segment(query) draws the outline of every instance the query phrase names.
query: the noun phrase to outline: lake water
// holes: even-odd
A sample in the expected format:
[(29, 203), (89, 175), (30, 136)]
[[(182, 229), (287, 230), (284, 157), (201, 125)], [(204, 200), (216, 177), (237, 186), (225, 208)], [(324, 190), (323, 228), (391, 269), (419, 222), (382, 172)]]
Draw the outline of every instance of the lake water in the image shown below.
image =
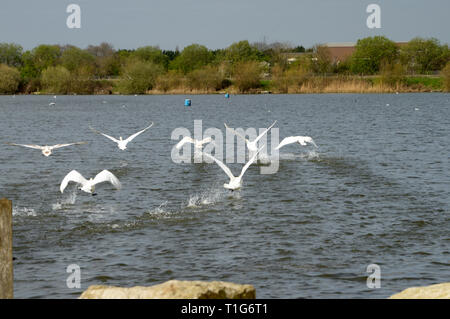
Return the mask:
[[(227, 99), (220, 95), (190, 96), (54, 96), (0, 96), (0, 196), (13, 200), (15, 298), (75, 298), (90, 285), (98, 284), (122, 286), (153, 285), (172, 279), (185, 280), (221, 280), (255, 285), (257, 298), (385, 298), (408, 287), (448, 282), (450, 277), (450, 145), (450, 94), (351, 94), (331, 95), (239, 95)], [(182, 126), (193, 132), (194, 120), (203, 120), (203, 129), (215, 127), (225, 132), (223, 122), (233, 127), (266, 128), (276, 119), (280, 138), (292, 135), (310, 135), (320, 148), (287, 145), (280, 150), (280, 166), (277, 174), (261, 175), (258, 166), (252, 165), (244, 176), (244, 186), (240, 192), (231, 193), (222, 187), (229, 179), (216, 164), (176, 164), (171, 159), (171, 151), (177, 140), (171, 140), (172, 130)], [(91, 177), (104, 169), (110, 170), (121, 180), (123, 188), (116, 192), (109, 183), (98, 186), (94, 197), (80, 191), (71, 183), (62, 195), (58, 187), (66, 174), (74, 168), (87, 177)], [(48, 159), (37, 150), (7, 145), (3, 142), (34, 144), (54, 144), (87, 140), (86, 145), (58, 149)], [(109, 135), (126, 137), (153, 122), (154, 126), (131, 142), (125, 152), (121, 151), (109, 140), (89, 130), (89, 125)], [(66, 266), (77, 263), (81, 269), (81, 289), (68, 289)], [(369, 264), (378, 264), (381, 270), (381, 289), (369, 289), (366, 284)], [(231, 170), (237, 175), (243, 164), (230, 164)], [(192, 108), (184, 107), (184, 98), (192, 98)]]

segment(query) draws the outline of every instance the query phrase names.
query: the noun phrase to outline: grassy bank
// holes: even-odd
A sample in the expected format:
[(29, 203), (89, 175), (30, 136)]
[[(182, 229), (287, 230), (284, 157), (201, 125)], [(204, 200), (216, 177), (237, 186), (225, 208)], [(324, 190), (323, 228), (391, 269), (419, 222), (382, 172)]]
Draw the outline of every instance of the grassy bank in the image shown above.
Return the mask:
[[(177, 86), (162, 89), (157, 86), (151, 90), (147, 90), (146, 94), (153, 95), (183, 95), (190, 94), (194, 95), (209, 94), (223, 94), (227, 92), (231, 94), (262, 94), (266, 93), (277, 94), (306, 94), (329, 93), (408, 93), (445, 92), (443, 79), (436, 76), (411, 76), (403, 78), (393, 83), (388, 83), (380, 76), (369, 76), (365, 77), (355, 76), (312, 76), (305, 79), (299, 85), (290, 85), (282, 90), (278, 89), (274, 81), (270, 79), (262, 80), (259, 87), (243, 92), (231, 82), (230, 86), (219, 89), (210, 88), (200, 89), (195, 89), (188, 86), (185, 81), (180, 81)], [(93, 81), (93, 86), (97, 88), (91, 94), (95, 95), (114, 94), (123, 94), (119, 89), (117, 80), (111, 79), (109, 80), (97, 80)], [(56, 94), (58, 93), (47, 91), (48, 92), (39, 91), (30, 94)]]

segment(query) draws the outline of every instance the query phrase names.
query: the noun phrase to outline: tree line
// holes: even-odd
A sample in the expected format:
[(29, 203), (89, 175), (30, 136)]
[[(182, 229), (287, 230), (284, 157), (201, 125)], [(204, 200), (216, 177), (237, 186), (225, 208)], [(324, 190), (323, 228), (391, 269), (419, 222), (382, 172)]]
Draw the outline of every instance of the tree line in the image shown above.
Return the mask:
[(384, 85), (393, 86), (406, 82), (407, 77), (416, 74), (424, 75), (439, 74), (442, 79), (442, 90), (450, 90), (450, 51), (447, 44), (442, 44), (435, 38), (415, 38), (401, 46), (383, 36), (376, 36), (358, 40), (353, 54), (343, 61), (334, 61), (328, 47), (320, 44), (306, 50), (303, 46), (294, 47), (283, 43), (250, 43), (246, 40), (236, 42), (223, 49), (211, 50), (201, 44), (192, 44), (180, 50), (163, 50), (156, 46), (146, 46), (131, 50), (116, 49), (110, 44), (91, 45), (84, 49), (69, 45), (40, 45), (25, 52), (20, 45), (12, 43), (0, 43), (0, 94), (31, 93), (39, 92), (53, 94), (143, 94), (151, 92), (167, 93), (200, 92), (209, 93), (226, 90), (233, 90), (240, 93), (253, 92), (259, 89), (268, 89), (281, 93), (288, 93), (294, 88), (331, 76), (376, 76)]

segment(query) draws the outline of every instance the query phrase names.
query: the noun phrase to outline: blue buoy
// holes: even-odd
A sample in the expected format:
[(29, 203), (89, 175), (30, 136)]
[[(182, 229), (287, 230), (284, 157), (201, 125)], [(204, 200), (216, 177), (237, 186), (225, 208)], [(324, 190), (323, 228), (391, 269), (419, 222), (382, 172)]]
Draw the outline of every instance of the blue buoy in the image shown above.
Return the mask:
[(185, 99), (185, 106), (191, 106), (191, 99)]
[(225, 98), (230, 98), (230, 94), (228, 93), (226, 93), (225, 96)]

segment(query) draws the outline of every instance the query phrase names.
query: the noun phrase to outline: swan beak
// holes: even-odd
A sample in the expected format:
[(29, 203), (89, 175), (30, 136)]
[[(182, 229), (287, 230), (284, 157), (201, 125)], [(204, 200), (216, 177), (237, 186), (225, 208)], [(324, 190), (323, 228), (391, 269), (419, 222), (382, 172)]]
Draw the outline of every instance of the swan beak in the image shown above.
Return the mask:
[(97, 193), (92, 193), (92, 196), (97, 196)]

